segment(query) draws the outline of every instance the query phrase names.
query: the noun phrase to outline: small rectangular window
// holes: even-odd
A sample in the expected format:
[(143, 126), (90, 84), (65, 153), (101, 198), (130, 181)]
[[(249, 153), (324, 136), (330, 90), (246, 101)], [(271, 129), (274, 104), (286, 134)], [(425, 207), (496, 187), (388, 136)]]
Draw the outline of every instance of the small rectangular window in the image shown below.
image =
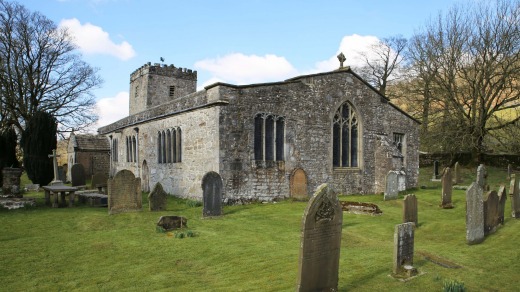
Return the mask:
[(401, 153), (402, 153), (403, 147), (404, 138), (404, 134), (400, 133), (393, 133), (393, 142), (394, 144)]
[(169, 89), (169, 97), (174, 97), (175, 91), (175, 86), (170, 86)]

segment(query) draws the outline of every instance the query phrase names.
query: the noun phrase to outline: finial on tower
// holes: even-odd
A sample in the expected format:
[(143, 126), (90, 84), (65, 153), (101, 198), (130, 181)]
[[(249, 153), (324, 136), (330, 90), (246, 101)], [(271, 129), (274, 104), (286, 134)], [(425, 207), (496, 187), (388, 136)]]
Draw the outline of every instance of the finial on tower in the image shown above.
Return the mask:
[(343, 64), (345, 62), (346, 58), (342, 52), (339, 52), (341, 53), (337, 55), (337, 57), (340, 63), (340, 65), (339, 69), (342, 69), (344, 67)]

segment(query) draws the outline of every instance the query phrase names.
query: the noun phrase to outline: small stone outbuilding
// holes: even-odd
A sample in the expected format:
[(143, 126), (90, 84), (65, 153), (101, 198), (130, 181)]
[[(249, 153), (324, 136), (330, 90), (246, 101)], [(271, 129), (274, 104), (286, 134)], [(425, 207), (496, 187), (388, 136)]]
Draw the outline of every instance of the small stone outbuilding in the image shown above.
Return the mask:
[(83, 134), (85, 135), (77, 135), (72, 133), (69, 138), (67, 149), (67, 180), (70, 180), (71, 176), (71, 168), (76, 163), (83, 165), (87, 179), (95, 173), (103, 173), (108, 174), (110, 169), (110, 142), (108, 138), (103, 136)]

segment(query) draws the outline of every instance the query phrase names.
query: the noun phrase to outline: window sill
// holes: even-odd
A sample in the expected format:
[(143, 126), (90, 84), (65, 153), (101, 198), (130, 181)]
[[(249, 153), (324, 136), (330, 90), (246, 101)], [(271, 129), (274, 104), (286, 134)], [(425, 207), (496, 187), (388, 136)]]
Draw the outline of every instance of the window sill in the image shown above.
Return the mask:
[(274, 168), (281, 170), (285, 169), (285, 161), (274, 161), (270, 160), (266, 161), (258, 160), (253, 160), (252, 163), (253, 167), (258, 169), (259, 168), (267, 169)]
[(362, 171), (362, 169), (358, 167), (334, 167), (333, 170), (334, 173), (361, 173)]

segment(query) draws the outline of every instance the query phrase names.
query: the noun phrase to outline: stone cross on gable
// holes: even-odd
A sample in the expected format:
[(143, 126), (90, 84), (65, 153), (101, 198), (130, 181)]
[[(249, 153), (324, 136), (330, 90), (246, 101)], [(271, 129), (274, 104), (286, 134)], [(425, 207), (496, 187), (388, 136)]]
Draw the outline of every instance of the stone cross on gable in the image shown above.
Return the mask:
[(48, 155), (48, 157), (53, 159), (54, 177), (53, 183), (56, 182), (60, 182), (58, 178), (58, 172), (57, 157), (59, 157), (61, 156), (56, 154), (56, 149), (52, 150), (53, 153)]
[(337, 57), (340, 63), (340, 69), (344, 67), (343, 64), (346, 60), (346, 58), (342, 52), (339, 52), (341, 53), (337, 55)]

